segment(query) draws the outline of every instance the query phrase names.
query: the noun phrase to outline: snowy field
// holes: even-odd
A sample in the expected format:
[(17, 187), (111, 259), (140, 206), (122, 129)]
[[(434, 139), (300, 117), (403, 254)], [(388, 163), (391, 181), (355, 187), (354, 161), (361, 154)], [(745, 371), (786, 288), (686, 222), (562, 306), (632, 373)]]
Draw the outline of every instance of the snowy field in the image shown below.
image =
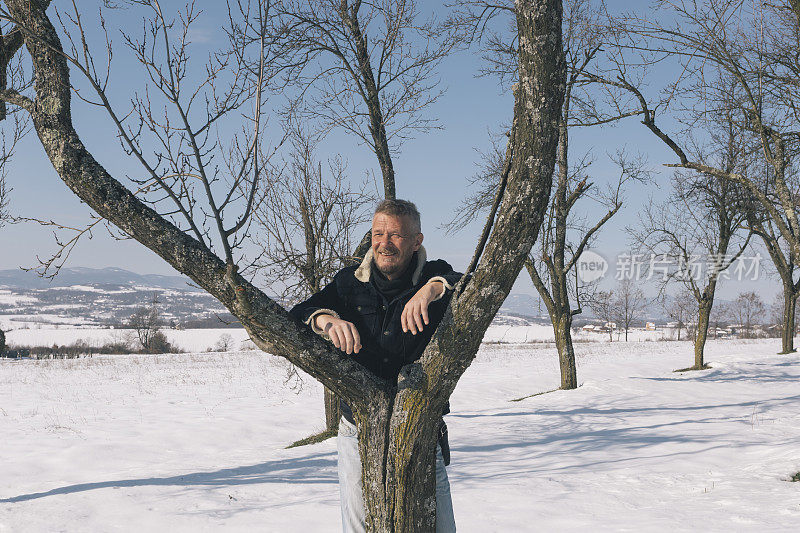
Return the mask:
[[(135, 331), (128, 329), (103, 329), (94, 327), (80, 328), (73, 326), (42, 326), (38, 327), (11, 330), (6, 333), (7, 344), (18, 347), (49, 346), (56, 344), (64, 346), (73, 344), (79, 341), (85, 342), (90, 346), (98, 347), (110, 343), (125, 343), (136, 346)], [(254, 347), (245, 330), (240, 328), (188, 329), (182, 330), (162, 329), (169, 342), (183, 351), (192, 352), (202, 352), (214, 349), (216, 344), (226, 336), (230, 337), (231, 345), (234, 349), (245, 349)]]
[[(7, 331), (7, 344), (18, 347), (49, 346), (54, 344), (69, 345), (82, 341), (91, 346), (97, 347), (111, 343), (121, 343), (136, 344), (134, 331), (127, 329), (103, 329), (95, 327), (76, 327), (72, 325), (43, 325), (41, 323), (31, 327)], [(214, 349), (223, 336), (229, 336), (232, 348), (239, 349), (253, 348), (244, 328), (221, 328), (219, 329), (192, 329), (180, 330), (166, 329), (162, 330), (171, 344), (186, 352), (201, 352)], [(484, 342), (504, 344), (554, 342), (554, 334), (551, 325), (533, 325), (521, 326), (491, 325), (484, 336)], [(633, 330), (629, 331), (629, 341), (656, 341), (674, 336), (674, 331), (663, 328), (656, 331)], [(608, 343), (608, 334), (578, 331), (573, 334), (574, 343), (591, 342)], [(618, 336), (615, 332), (614, 342), (618, 342)]]
[[(692, 364), (691, 344), (684, 342), (577, 343), (580, 388), (573, 391), (557, 391), (514, 402), (508, 400), (558, 387), (558, 366), (553, 346), (541, 344), (485, 344), (454, 392), (449, 422), (453, 459), (449, 472), (458, 527), (463, 532), (572, 531), (796, 531), (800, 525), (800, 484), (785, 481), (800, 468), (800, 356), (777, 356), (778, 341), (709, 341), (707, 358), (713, 369), (676, 375), (672, 370)], [(318, 532), (339, 531), (335, 441), (288, 450), (286, 444), (322, 429), (322, 388), (307, 376), (300, 383), (282, 360), (254, 352), (144, 356), (110, 356), (76, 360), (0, 361), (0, 430), (3, 458), (0, 467), (0, 531), (223, 531)]]

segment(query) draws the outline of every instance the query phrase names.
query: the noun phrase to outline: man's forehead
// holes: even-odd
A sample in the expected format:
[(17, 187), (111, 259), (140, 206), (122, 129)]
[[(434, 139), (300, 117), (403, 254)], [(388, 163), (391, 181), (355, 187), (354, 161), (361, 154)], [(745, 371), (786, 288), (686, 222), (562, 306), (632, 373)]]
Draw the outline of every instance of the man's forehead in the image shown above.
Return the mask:
[(404, 215), (400, 215), (398, 216), (385, 213), (378, 213), (373, 216), (372, 227), (373, 229), (380, 228), (388, 228), (405, 229), (412, 225), (411, 217)]

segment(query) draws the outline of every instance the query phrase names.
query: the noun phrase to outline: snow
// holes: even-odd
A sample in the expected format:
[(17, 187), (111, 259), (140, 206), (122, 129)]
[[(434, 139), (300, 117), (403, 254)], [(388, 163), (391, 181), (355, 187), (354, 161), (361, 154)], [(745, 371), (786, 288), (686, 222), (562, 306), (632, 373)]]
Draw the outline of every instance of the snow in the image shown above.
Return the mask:
[[(128, 329), (105, 329), (93, 328), (77, 329), (73, 327), (62, 328), (41, 326), (34, 328), (12, 330), (7, 332), (6, 337), (7, 344), (20, 347), (63, 345), (71, 345), (78, 341), (84, 341), (90, 346), (98, 347), (104, 344), (126, 342), (132, 342), (136, 331)], [(233, 341), (233, 346), (238, 348), (249, 339), (245, 330), (241, 328), (223, 328), (219, 329), (195, 329), (177, 330), (167, 329), (163, 330), (169, 342), (184, 351), (191, 352), (201, 352), (213, 348), (223, 335), (230, 335)]]
[(9, 290), (0, 289), (0, 305), (5, 306), (18, 306), (21, 304), (29, 304), (34, 303), (38, 300), (33, 297), (15, 294)]
[[(453, 413), (447, 417), (454, 459), (448, 470), (460, 532), (567, 531), (794, 531), (800, 523), (800, 484), (784, 481), (800, 469), (800, 356), (778, 354), (777, 340), (708, 342), (709, 371), (673, 373), (693, 362), (690, 342), (577, 343), (579, 389), (554, 391), (513, 403), (508, 400), (558, 388), (558, 362), (552, 344), (485, 344), (459, 383), (451, 401)], [(0, 421), (4, 458), (0, 476), (0, 531), (339, 531), (335, 441), (286, 450), (286, 444), (322, 429), (322, 388), (306, 375), (300, 385), (283, 360), (255, 351), (147, 356), (110, 356), (76, 360), (0, 361)]]
[[(109, 291), (105, 289), (92, 286), (88, 285), (84, 285), (76, 284), (76, 285), (56, 287), (51, 287), (50, 290), (73, 291), (87, 292), (100, 293), (104, 293), (119, 292), (121, 291)], [(122, 292), (133, 292), (131, 291), (127, 290)]]
[(0, 326), (4, 331), (13, 330), (24, 328), (52, 330), (68, 328), (70, 329), (83, 326), (94, 326), (96, 329), (96, 323), (89, 318), (83, 317), (68, 317), (57, 314), (47, 313), (39, 313), (37, 314), (22, 314), (0, 315)]

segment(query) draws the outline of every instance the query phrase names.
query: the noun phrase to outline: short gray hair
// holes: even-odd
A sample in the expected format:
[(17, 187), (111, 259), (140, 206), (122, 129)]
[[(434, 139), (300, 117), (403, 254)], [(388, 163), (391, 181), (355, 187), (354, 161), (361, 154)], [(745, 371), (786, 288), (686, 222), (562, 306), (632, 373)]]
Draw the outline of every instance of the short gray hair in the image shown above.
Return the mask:
[(421, 233), (421, 223), (420, 214), (415, 204), (407, 200), (395, 199), (385, 199), (377, 204), (374, 214), (376, 215), (380, 213), (396, 217), (406, 216), (410, 219), (417, 233)]

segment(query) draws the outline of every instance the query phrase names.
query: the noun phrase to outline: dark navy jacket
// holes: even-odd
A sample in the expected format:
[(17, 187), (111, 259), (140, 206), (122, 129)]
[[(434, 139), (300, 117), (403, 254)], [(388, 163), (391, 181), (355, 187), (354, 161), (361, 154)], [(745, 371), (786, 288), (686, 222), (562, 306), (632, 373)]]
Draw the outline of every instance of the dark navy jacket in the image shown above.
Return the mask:
[[(371, 279), (372, 250), (359, 267), (347, 267), (338, 272), (333, 279), (323, 290), (291, 309), (290, 314), (307, 323), (319, 333), (313, 324), (313, 318), (322, 313), (334, 314), (354, 324), (359, 332), (362, 347), (358, 354), (352, 354), (356, 361), (378, 376), (395, 383), (401, 367), (414, 361), (420, 357), (441, 320), (452, 295), (452, 288), (462, 275), (454, 272), (451, 266), (443, 260), (426, 261), (426, 252), (422, 246), (417, 253), (417, 262), (412, 277), (411, 287), (389, 301), (378, 291)], [(401, 329), (401, 314), (408, 301), (421, 287), (434, 278), (444, 283), (445, 292), (442, 298), (430, 303), (428, 310), (430, 324), (424, 326), (423, 331), (414, 335)], [(352, 419), (349, 408), (343, 405), (343, 410), (348, 419)]]

